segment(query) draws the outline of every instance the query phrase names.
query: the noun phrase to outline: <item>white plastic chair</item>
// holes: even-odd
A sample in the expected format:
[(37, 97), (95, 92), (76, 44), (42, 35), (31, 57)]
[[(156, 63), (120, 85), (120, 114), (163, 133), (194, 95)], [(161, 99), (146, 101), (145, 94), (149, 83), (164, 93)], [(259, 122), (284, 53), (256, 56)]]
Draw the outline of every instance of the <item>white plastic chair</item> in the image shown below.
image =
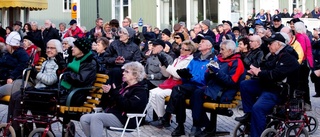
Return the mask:
[[(144, 117), (146, 116), (147, 110), (149, 107), (149, 100), (148, 102), (143, 112), (144, 113), (128, 113), (126, 114), (128, 118), (127, 119), (125, 126), (123, 128), (115, 127), (109, 127), (110, 130), (121, 131), (122, 131), (121, 137), (124, 137), (124, 133), (127, 132), (132, 132), (137, 131), (138, 137), (140, 137), (140, 129), (139, 127)], [(129, 121), (131, 118), (135, 118), (137, 126), (137, 128), (135, 129), (127, 129), (127, 124), (128, 126)], [(95, 113), (99, 113), (103, 112), (102, 109), (103, 108), (98, 107), (96, 108), (94, 108)], [(140, 120), (138, 119), (139, 117), (140, 119)], [(108, 129), (109, 128), (105, 129), (108, 130)], [(108, 137), (108, 134), (107, 135)]]

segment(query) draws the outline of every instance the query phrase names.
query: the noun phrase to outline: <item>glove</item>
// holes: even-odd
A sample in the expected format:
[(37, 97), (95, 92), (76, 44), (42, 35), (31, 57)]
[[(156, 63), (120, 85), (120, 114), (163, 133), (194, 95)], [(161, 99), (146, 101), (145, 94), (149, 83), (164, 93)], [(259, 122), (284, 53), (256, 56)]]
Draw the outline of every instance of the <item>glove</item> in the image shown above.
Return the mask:
[(63, 57), (63, 54), (62, 53), (58, 53), (55, 57), (54, 62), (55, 60), (55, 62), (59, 67), (59, 69), (64, 69), (66, 67), (66, 63)]
[(181, 78), (190, 79), (193, 77), (191, 73), (189, 72), (189, 68), (185, 68), (183, 69), (179, 69), (176, 71), (177, 73)]
[(214, 61), (211, 61), (207, 66), (211, 72), (212, 71), (214, 73), (218, 72), (220, 68), (218, 63)]

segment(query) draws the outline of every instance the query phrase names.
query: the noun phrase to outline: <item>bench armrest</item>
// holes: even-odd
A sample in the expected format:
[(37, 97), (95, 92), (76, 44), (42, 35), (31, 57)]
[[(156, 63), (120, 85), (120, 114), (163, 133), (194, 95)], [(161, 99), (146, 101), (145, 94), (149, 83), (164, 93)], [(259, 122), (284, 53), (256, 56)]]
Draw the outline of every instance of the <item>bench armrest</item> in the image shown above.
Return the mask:
[(86, 87), (73, 89), (69, 94), (67, 98), (66, 105), (68, 107), (70, 107), (71, 101), (72, 98), (75, 93), (76, 95), (76, 93), (84, 90), (87, 91), (100, 88), (101, 87), (97, 87), (91, 86), (93, 87)]

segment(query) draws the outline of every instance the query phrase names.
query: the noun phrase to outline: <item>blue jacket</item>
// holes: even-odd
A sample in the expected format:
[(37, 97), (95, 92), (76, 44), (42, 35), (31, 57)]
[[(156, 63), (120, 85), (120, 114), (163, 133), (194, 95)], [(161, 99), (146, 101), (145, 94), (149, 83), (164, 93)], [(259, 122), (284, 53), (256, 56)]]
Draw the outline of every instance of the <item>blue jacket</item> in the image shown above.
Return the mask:
[(219, 56), (218, 57), (218, 61), (217, 61), (220, 67), (219, 71), (218, 72), (210, 73), (208, 70), (205, 76), (207, 82), (207, 86), (205, 90), (205, 95), (210, 96), (212, 100), (218, 101), (217, 98), (219, 92), (223, 90), (223, 93), (220, 100), (221, 103), (230, 103), (233, 99), (236, 93), (239, 89), (239, 83), (243, 80), (245, 79), (246, 72), (243, 63), (241, 59), (241, 55), (239, 54), (235, 54), (231, 56), (225, 59), (224, 59)]
[[(5, 71), (1, 71), (1, 73), (6, 73), (4, 79), (8, 79), (10, 78), (14, 80), (20, 77), (21, 77), (23, 70), (27, 67), (29, 59), (29, 55), (27, 53), (24, 49), (20, 47), (20, 48), (17, 49), (11, 54), (7, 52), (0, 60), (0, 69), (3, 70), (7, 70)], [(5, 74), (1, 74), (2, 77)]]
[(206, 85), (205, 78), (205, 73), (207, 69), (206, 65), (212, 60), (213, 60), (215, 56), (212, 52), (205, 60), (201, 60), (201, 57), (200, 59), (201, 54), (194, 55), (194, 57), (189, 64), (187, 68), (189, 68), (190, 72), (191, 73), (193, 77), (188, 81), (185, 81), (183, 78), (183, 83), (186, 83), (195, 85), (199, 88), (201, 88), (205, 86)]

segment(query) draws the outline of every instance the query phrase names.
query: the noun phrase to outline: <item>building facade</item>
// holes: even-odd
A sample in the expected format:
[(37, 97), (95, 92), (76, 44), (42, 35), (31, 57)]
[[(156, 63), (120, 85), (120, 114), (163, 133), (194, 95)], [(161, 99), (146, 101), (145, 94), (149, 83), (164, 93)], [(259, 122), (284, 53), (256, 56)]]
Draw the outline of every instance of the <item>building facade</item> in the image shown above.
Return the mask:
[(98, 16), (104, 19), (104, 21), (108, 21), (112, 19), (118, 19), (121, 24), (123, 18), (129, 16), (132, 20), (132, 22), (138, 22), (140, 18), (143, 20), (143, 24), (148, 24), (161, 28), (159, 29), (172, 28), (173, 24), (184, 21), (189, 29), (193, 27), (193, 25), (204, 19), (208, 19), (212, 21), (212, 26), (221, 23), (222, 20), (229, 20), (235, 23), (238, 21), (239, 17), (243, 17), (246, 21), (248, 15), (256, 13), (261, 9), (270, 10), (272, 15), (275, 9), (281, 10), (286, 7), (291, 14), (294, 8), (300, 8), (303, 13), (308, 8), (311, 12), (316, 5), (320, 5), (320, 0), (267, 0), (269, 1), (261, 0), (48, 0), (48, 7), (46, 10), (38, 11), (30, 11), (28, 21), (37, 21), (42, 25), (45, 19), (51, 19), (55, 24), (59, 24), (61, 22), (69, 23), (71, 19), (71, 13), (73, 9), (72, 3), (76, 3), (78, 25), (79, 24), (89, 29), (95, 26), (95, 20)]

